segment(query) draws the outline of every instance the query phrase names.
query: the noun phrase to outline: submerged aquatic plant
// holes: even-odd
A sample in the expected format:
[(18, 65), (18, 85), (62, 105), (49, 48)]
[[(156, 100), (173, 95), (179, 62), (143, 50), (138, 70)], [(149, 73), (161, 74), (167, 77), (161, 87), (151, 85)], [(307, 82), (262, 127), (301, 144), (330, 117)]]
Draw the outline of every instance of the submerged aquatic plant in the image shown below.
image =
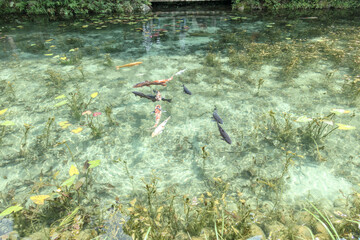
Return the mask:
[(60, 107), (64, 105), (68, 105), (70, 108), (70, 113), (73, 118), (78, 121), (81, 119), (82, 114), (88, 107), (92, 102), (94, 98), (98, 97), (98, 92), (95, 92), (91, 94), (89, 100), (85, 102), (83, 94), (78, 90), (74, 93), (70, 93), (68, 98), (66, 95), (61, 95), (55, 98), (57, 100), (66, 98), (66, 100), (63, 100), (59, 102), (54, 105), (56, 107)]
[(49, 80), (51, 81), (52, 85), (56, 87), (57, 88), (62, 88), (65, 83), (65, 80), (61, 73), (50, 69), (49, 69), (44, 73), (47, 73), (49, 76)]
[[(103, 132), (103, 128), (102, 124), (99, 123), (99, 118), (97, 117), (101, 115), (101, 112), (92, 112), (88, 110), (82, 113), (86, 118), (86, 126), (87, 126), (91, 129), (91, 133), (94, 138), (100, 138)], [(96, 119), (96, 124), (94, 119), (94, 118)]]
[(308, 124), (304, 127), (300, 128), (299, 130), (301, 137), (303, 143), (308, 145), (313, 143), (317, 144), (321, 142), (329, 135), (335, 130), (339, 127), (334, 126), (334, 119), (336, 114), (334, 113), (330, 113), (330, 114), (324, 117), (310, 118)]
[(33, 127), (29, 124), (24, 124), (24, 129), (25, 127), (24, 134), (24, 135), (20, 142), (20, 155), (23, 156), (25, 155), (27, 150), (26, 150), (28, 134), (30, 130)]
[(51, 145), (53, 145), (50, 142), (50, 135), (52, 126), (55, 120), (55, 118), (54, 117), (50, 117), (46, 123), (42, 135), (38, 136), (38, 140), (43, 148), (45, 149)]

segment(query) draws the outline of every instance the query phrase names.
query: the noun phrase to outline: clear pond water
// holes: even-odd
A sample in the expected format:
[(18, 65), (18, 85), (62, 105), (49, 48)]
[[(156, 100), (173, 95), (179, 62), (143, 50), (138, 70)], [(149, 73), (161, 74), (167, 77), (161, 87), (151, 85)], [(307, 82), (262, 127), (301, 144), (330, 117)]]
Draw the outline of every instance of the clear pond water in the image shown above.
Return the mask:
[[(101, 160), (101, 164), (92, 171), (93, 185), (90, 189), (92, 196), (104, 205), (112, 203), (116, 197), (130, 201), (134, 195), (143, 192), (143, 179), (148, 182), (153, 173), (159, 178), (159, 191), (175, 186), (177, 193), (197, 197), (211, 188), (214, 177), (230, 183), (230, 194), (243, 193), (242, 197), (253, 207), (280, 203), (298, 209), (306, 200), (319, 201), (331, 208), (359, 189), (359, 134), (358, 97), (360, 74), (360, 17), (352, 13), (330, 11), (292, 14), (236, 13), (227, 12), (209, 14), (167, 13), (138, 17), (97, 17), (72, 21), (17, 20), (0, 23), (0, 135), (0, 209), (4, 209), (16, 201), (27, 206), (34, 204), (28, 197), (39, 194), (49, 194), (68, 178), (72, 164), (81, 171), (86, 161)], [(160, 123), (171, 116), (162, 133), (151, 138), (155, 121), (154, 109), (157, 104), (161, 105), (162, 113)], [(183, 73), (176, 76), (164, 86), (133, 88), (139, 82), (167, 79), (185, 68)], [(213, 117), (214, 107), (224, 122), (221, 126), (232, 140), (232, 145), (223, 141)], [(154, 90), (160, 90), (162, 97), (173, 100), (156, 102), (133, 95), (132, 90), (155, 96)], [(87, 121), (94, 115), (80, 115), (87, 110), (102, 113), (91, 120), (100, 131), (95, 137)], [(74, 98), (78, 99), (76, 114), (70, 104)], [(115, 68), (132, 62), (143, 62), (135, 66)], [(183, 84), (191, 91), (192, 95), (184, 94)]]

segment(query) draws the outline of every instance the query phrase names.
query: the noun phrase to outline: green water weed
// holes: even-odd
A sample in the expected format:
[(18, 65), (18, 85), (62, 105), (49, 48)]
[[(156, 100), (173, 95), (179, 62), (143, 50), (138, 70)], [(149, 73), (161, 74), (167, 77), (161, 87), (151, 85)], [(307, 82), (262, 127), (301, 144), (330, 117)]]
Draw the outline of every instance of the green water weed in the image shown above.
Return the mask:
[(61, 73), (54, 70), (48, 69), (45, 73), (49, 75), (49, 79), (53, 87), (54, 85), (57, 88), (62, 88), (64, 86), (65, 82), (65, 80)]
[(221, 67), (221, 63), (220, 60), (219, 60), (217, 55), (213, 53), (208, 53), (205, 57), (204, 61), (204, 65), (206, 66), (213, 67), (217, 67), (217, 68)]
[(303, 128), (300, 128), (299, 131), (301, 138), (302, 142), (306, 145), (312, 145), (313, 143), (317, 144), (323, 142), (324, 139), (339, 127), (333, 125), (333, 124), (335, 117), (335, 113), (331, 113), (324, 117), (320, 117), (314, 118)]
[(75, 120), (79, 121), (81, 118), (83, 114), (91, 103), (92, 103), (93, 99), (97, 97), (99, 92), (95, 92), (91, 94), (89, 99), (86, 103), (84, 95), (81, 93), (79, 89), (76, 90), (78, 91), (69, 94), (69, 96), (63, 95), (61, 95), (55, 98), (55, 100), (58, 100), (66, 98), (66, 100), (63, 100), (59, 102), (54, 105), (56, 107), (60, 107), (64, 105), (65, 105), (69, 106), (70, 110), (70, 114)]
[(25, 155), (27, 151), (27, 141), (29, 132), (31, 128), (32, 128), (34, 127), (29, 124), (24, 124), (24, 135), (20, 141), (20, 156), (25, 156)]

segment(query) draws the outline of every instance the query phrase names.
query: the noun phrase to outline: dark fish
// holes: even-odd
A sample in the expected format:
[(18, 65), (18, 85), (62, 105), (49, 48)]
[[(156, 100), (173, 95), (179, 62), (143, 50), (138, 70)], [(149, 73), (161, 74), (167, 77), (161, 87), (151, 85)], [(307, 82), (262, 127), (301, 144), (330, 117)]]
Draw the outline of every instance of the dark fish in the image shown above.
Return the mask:
[(186, 94), (192, 95), (191, 91), (187, 88), (185, 87), (187, 86), (183, 85), (183, 89)]
[(218, 114), (217, 111), (216, 106), (213, 113), (213, 117), (215, 120), (216, 121), (221, 124), (223, 124), (223, 121)]
[(227, 142), (229, 144), (233, 143), (232, 142), (229, 136), (225, 131), (226, 130), (222, 129), (219, 123), (217, 123), (218, 128), (220, 133), (223, 138), (223, 140)]
[[(142, 98), (146, 98), (154, 102), (156, 101), (156, 95), (147, 95), (143, 93), (134, 91), (132, 93), (136, 96), (138, 96)], [(169, 99), (161, 98), (162, 102), (163, 101), (171, 102), (172, 99)]]

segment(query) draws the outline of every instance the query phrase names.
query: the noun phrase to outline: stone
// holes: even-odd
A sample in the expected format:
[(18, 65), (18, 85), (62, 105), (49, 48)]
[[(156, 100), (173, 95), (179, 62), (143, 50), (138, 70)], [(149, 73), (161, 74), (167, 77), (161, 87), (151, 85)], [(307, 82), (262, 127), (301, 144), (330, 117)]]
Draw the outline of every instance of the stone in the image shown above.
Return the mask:
[(259, 226), (255, 224), (251, 224), (250, 227), (251, 236), (262, 236), (262, 239), (266, 239), (265, 233), (264, 232)]
[(274, 221), (276, 222), (272, 222), (266, 223), (264, 225), (265, 233), (270, 236), (271, 234), (271, 239), (286, 239), (286, 234), (285, 236), (286, 230), (286, 229), (284, 225), (279, 222), (278, 222)]
[(295, 238), (298, 239), (308, 240), (312, 240), (312, 237), (310, 228), (309, 228), (305, 226), (298, 225), (294, 228), (296, 228), (296, 233)]

